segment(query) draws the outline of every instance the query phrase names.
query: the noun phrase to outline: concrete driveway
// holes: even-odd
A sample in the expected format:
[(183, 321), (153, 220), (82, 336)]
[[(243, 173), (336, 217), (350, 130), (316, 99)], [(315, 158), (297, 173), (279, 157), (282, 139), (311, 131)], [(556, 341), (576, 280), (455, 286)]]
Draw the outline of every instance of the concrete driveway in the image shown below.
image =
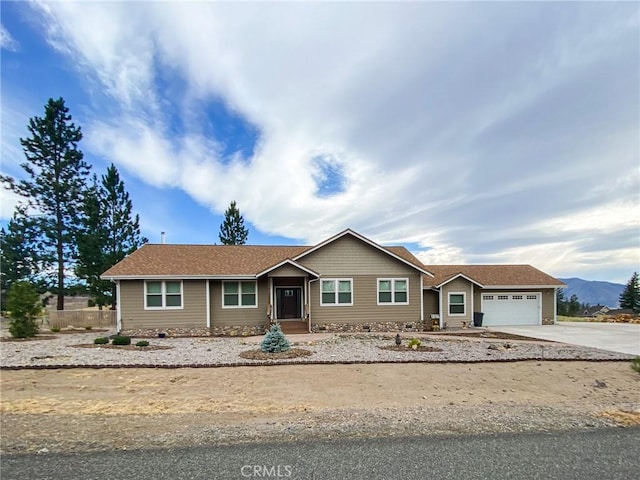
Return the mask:
[(640, 356), (640, 324), (579, 322), (561, 322), (555, 325), (525, 326), (494, 326), (489, 328), (492, 330), (570, 344), (595, 348)]

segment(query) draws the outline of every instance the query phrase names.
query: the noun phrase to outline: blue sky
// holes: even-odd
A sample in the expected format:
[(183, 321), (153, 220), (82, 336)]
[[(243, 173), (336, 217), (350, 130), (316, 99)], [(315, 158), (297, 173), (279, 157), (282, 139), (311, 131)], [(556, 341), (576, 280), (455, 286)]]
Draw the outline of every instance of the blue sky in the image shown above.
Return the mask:
[[(83, 127), (82, 150), (98, 175), (112, 162), (118, 167), (140, 215), (144, 234), (156, 242), (163, 230), (171, 243), (215, 243), (224, 208), (235, 198), (250, 228), (250, 244), (310, 244), (349, 227), (382, 244), (404, 244), (426, 263), (528, 263), (557, 276), (625, 282), (640, 265), (640, 6), (636, 3), (428, 3), (413, 3), (1, 2), (2, 173), (20, 177), (23, 158), (19, 142), (30, 116), (41, 115), (48, 97), (64, 97), (76, 123)], [(16, 199), (2, 190), (1, 219), (10, 217)]]

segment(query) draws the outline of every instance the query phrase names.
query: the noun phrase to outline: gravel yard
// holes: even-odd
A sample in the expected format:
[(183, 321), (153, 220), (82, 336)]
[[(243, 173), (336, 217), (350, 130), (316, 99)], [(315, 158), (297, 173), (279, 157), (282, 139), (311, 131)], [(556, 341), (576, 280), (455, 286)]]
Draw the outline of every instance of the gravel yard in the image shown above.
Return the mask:
[[(39, 367), (48, 368), (75, 366), (97, 367), (120, 366), (133, 366), (178, 367), (182, 366), (207, 367), (243, 365), (277, 364), (374, 363), (437, 362), (471, 362), (537, 360), (617, 360), (632, 359), (630, 355), (551, 342), (502, 340), (486, 338), (471, 338), (418, 334), (424, 346), (443, 350), (439, 352), (410, 351), (401, 352), (379, 348), (394, 345), (394, 335), (368, 334), (315, 334), (292, 336), (293, 346), (313, 352), (310, 356), (273, 361), (252, 360), (239, 357), (241, 352), (259, 348), (262, 337), (246, 337), (242, 338), (212, 337), (150, 339), (150, 346), (168, 346), (172, 348), (157, 350), (134, 349), (78, 348), (80, 344), (91, 344), (94, 338), (105, 334), (80, 333), (60, 335), (53, 339), (40, 341), (4, 342), (0, 344), (0, 367), (7, 368)], [(410, 336), (404, 338), (405, 343)]]
[[(151, 345), (172, 347), (165, 350), (127, 350), (77, 347), (73, 345), (90, 344), (97, 333), (59, 335), (56, 339), (1, 343), (1, 453), (62, 452), (117, 449), (168, 448), (177, 446), (269, 441), (295, 441), (307, 438), (361, 437), (575, 429), (640, 424), (640, 376), (629, 368), (630, 356), (554, 343), (419, 335), (425, 344), (442, 352), (392, 351), (378, 347), (392, 345), (394, 335), (366, 334), (340, 335), (320, 334), (291, 337), (295, 347), (311, 351), (311, 356), (266, 362), (241, 358), (239, 353), (257, 349), (261, 338), (185, 338), (151, 339)], [(284, 364), (275, 368), (259, 368), (273, 363)], [(100, 368), (122, 366), (130, 368)]]

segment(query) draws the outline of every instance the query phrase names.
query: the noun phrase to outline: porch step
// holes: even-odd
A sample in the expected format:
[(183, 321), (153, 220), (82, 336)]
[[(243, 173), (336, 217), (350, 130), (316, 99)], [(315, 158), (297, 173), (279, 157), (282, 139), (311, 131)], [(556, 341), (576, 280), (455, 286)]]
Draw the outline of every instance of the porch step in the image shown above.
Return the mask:
[(280, 324), (283, 333), (288, 334), (303, 334), (308, 333), (308, 327), (306, 321), (281, 321)]

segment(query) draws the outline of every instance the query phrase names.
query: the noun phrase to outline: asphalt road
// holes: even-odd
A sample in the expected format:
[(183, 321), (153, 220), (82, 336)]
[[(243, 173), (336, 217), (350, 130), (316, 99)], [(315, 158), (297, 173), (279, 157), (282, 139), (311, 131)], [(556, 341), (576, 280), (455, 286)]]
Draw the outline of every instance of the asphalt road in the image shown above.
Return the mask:
[(640, 428), (525, 434), (507, 434), (476, 436), (440, 436), (394, 439), (320, 441), (300, 443), (205, 447), (172, 450), (122, 451), (64, 455), (50, 454), (3, 456), (0, 469), (1, 480), (20, 479), (136, 479), (236, 479), (277, 478), (300, 479), (403, 479), (555, 479), (570, 480), (607, 479), (618, 480), (639, 478), (640, 466)]

